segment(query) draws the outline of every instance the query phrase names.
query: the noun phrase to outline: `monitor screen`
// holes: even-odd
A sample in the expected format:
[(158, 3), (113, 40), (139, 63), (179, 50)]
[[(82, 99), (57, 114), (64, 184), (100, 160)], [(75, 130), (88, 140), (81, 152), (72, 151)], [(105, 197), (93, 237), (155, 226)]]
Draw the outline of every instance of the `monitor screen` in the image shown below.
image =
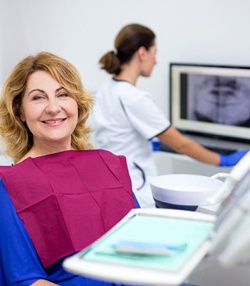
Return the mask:
[(191, 134), (198, 134), (213, 137), (242, 142), (250, 143), (250, 67), (223, 66), (215, 65), (187, 64), (174, 63), (170, 63), (170, 118), (173, 125), (178, 129), (183, 132)]

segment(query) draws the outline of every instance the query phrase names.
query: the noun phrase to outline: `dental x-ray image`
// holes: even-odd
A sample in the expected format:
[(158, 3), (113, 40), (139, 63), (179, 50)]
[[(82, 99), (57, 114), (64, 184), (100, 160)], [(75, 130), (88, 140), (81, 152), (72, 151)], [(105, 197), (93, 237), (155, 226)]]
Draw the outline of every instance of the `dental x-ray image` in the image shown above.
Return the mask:
[(228, 125), (250, 127), (250, 77), (244, 77), (218, 76), (214, 75), (203, 75), (189, 74), (187, 80), (188, 102), (188, 119), (206, 122), (211, 122)]

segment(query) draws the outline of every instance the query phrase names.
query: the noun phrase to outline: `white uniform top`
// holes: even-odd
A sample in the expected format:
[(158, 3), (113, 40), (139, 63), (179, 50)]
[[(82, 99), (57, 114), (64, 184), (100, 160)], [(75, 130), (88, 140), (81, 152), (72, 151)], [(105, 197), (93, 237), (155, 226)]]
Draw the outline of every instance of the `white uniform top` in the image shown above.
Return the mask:
[(170, 123), (154, 103), (150, 94), (140, 90), (128, 82), (110, 79), (99, 88), (95, 94), (95, 105), (93, 113), (93, 119), (95, 126), (95, 135), (97, 147), (109, 150), (118, 155), (125, 155), (127, 159), (129, 172), (131, 177), (134, 192), (138, 200), (141, 207), (154, 207), (155, 205), (152, 195), (149, 182), (150, 178), (157, 175), (157, 171), (153, 156), (152, 148), (150, 140), (170, 127)]

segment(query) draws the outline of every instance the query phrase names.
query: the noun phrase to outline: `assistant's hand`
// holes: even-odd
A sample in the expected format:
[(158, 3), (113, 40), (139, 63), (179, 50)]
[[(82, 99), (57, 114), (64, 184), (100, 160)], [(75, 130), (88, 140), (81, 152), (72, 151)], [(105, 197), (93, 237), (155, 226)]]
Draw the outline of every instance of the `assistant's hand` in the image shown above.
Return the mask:
[(220, 161), (219, 166), (227, 166), (225, 167), (235, 166), (241, 159), (249, 150), (241, 150), (243, 151), (239, 151), (226, 155), (224, 155), (220, 154)]

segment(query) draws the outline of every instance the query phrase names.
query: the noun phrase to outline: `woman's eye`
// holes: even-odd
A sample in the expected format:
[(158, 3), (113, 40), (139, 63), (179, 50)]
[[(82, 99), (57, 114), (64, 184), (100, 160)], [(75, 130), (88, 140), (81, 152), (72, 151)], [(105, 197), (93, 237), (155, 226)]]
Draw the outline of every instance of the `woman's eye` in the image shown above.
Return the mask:
[(67, 93), (61, 93), (57, 96), (60, 97), (68, 97), (70, 95)]
[(32, 99), (33, 100), (35, 101), (44, 99), (46, 97), (42, 95), (34, 95)]

